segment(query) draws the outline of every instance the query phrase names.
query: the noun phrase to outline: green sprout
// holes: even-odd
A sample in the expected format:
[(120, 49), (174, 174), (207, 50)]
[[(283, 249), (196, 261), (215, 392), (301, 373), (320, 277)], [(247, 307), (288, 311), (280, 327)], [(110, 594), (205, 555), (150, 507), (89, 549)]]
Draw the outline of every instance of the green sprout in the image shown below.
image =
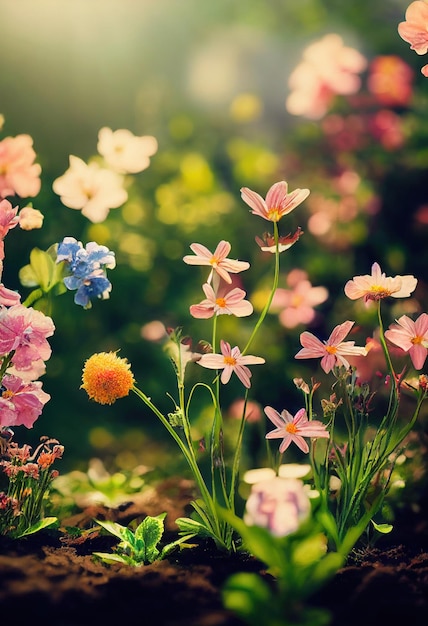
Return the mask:
[(94, 555), (106, 562), (118, 562), (136, 567), (153, 563), (153, 562), (164, 558), (193, 535), (188, 535), (166, 545), (161, 549), (157, 548), (164, 532), (164, 520), (167, 513), (163, 513), (155, 517), (148, 516), (138, 525), (134, 531), (115, 522), (95, 520), (98, 524), (108, 532), (121, 540), (117, 546), (115, 552), (111, 553), (94, 552)]

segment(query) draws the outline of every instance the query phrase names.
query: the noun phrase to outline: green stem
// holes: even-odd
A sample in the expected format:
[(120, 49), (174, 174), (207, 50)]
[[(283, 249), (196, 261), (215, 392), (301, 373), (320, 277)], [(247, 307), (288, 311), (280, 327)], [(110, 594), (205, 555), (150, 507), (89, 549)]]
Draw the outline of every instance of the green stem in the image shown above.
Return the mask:
[(38, 300), (43, 297), (44, 292), (41, 288), (37, 288), (30, 293), (22, 304), (22, 305), (26, 307), (30, 307), (33, 304)]

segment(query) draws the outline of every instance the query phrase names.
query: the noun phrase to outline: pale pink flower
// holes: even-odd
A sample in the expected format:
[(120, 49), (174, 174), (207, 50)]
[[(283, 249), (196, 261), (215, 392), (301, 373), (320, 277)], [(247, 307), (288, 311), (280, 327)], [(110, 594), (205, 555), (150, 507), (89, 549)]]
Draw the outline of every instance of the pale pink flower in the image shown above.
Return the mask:
[(34, 197), (39, 193), (41, 185), (40, 177), (41, 171), (41, 165), (34, 163), (36, 154), (33, 148), (33, 139), (28, 135), (22, 134), (15, 137), (7, 137), (0, 141), (0, 198), (13, 195), (17, 195), (21, 197)]
[(101, 167), (95, 162), (87, 164), (80, 158), (70, 155), (70, 167), (65, 173), (53, 182), (53, 189), (60, 197), (64, 205), (72, 209), (81, 210), (83, 215), (96, 224), (105, 220), (110, 210), (121, 206), (129, 197), (123, 186), (123, 177), (115, 172)]
[(150, 163), (150, 157), (157, 153), (158, 145), (156, 138), (152, 136), (136, 136), (127, 129), (121, 129), (114, 131), (107, 127), (105, 127), (99, 130), (97, 148), (99, 153), (104, 159), (109, 167), (120, 173), (137, 173), (142, 171), (149, 167)]
[(335, 95), (349, 95), (358, 92), (362, 83), (358, 74), (364, 70), (367, 64), (366, 58), (355, 49), (344, 45), (343, 39), (338, 34), (329, 34), (308, 46), (303, 54), (303, 60), (290, 75), (289, 84), (291, 92), (286, 101), (286, 108), (289, 113), (304, 116), (310, 119), (319, 119), (324, 116), (330, 106)]
[(50, 399), (50, 395), (46, 393), (42, 390), (42, 383), (38, 381), (25, 383), (21, 378), (11, 375), (6, 374), (3, 378), (2, 383), (2, 389), (0, 393), (0, 427), (9, 427), (23, 425), (31, 429), (34, 423), (41, 413), (46, 402)]
[(239, 288), (234, 288), (226, 292), (226, 290), (220, 286), (216, 293), (213, 288), (209, 283), (205, 283), (202, 287), (206, 298), (198, 304), (190, 306), (190, 312), (193, 317), (200, 319), (207, 319), (217, 315), (227, 314), (228, 315), (234, 315), (237, 317), (243, 317), (251, 315), (253, 311), (253, 307), (251, 303), (245, 299), (246, 292)]
[(344, 356), (366, 355), (366, 348), (355, 346), (355, 341), (343, 341), (350, 331), (355, 322), (351, 321), (347, 321), (335, 327), (327, 341), (323, 342), (321, 341), (311, 333), (306, 331), (300, 335), (300, 341), (303, 347), (295, 356), (296, 359), (321, 358), (321, 367), (327, 373), (331, 371), (335, 366), (342, 366), (349, 368), (349, 363)]
[(224, 385), (228, 383), (233, 372), (234, 372), (245, 387), (249, 389), (251, 385), (250, 380), (252, 374), (247, 365), (261, 364), (265, 363), (265, 359), (256, 356), (248, 355), (242, 355), (238, 347), (231, 348), (230, 344), (222, 340), (220, 342), (221, 354), (205, 354), (199, 359), (198, 364), (209, 369), (223, 369), (221, 376), (221, 381)]
[(408, 275), (391, 277), (386, 277), (385, 273), (382, 273), (378, 263), (372, 264), (372, 271), (371, 275), (367, 275), (357, 276), (347, 282), (344, 289), (346, 296), (352, 300), (363, 298), (365, 302), (372, 300), (376, 301), (390, 296), (396, 298), (400, 298), (409, 297), (416, 287), (417, 283), (417, 279), (412, 275)]
[(8, 308), (0, 308), (0, 354), (5, 355), (13, 351), (12, 363), (18, 370), (31, 368), (33, 364), (41, 359), (45, 361), (49, 359), (51, 354), (51, 348), (46, 338), (53, 335), (55, 327), (51, 318), (45, 315), (40, 311), (18, 304)]
[(272, 303), (272, 310), (279, 310), (279, 322), (286, 328), (294, 328), (300, 324), (308, 324), (314, 320), (316, 314), (314, 307), (326, 301), (329, 294), (327, 289), (321, 286), (317, 287), (313, 287), (307, 276), (306, 272), (298, 270), (292, 270), (287, 277), (287, 283), (291, 289), (278, 288), (274, 296)]
[[(280, 253), (287, 250), (298, 241), (300, 237), (303, 233), (303, 231), (299, 226), (294, 234), (290, 233), (285, 236), (278, 236), (278, 252)], [(277, 245), (276, 247), (274, 236), (267, 233), (264, 233), (262, 238), (256, 236), (255, 240), (263, 252), (268, 252), (274, 254), (276, 253)]]
[(409, 354), (415, 369), (420, 370), (424, 365), (427, 356), (428, 342), (428, 314), (423, 313), (414, 321), (406, 315), (401, 316), (385, 333), (385, 337), (391, 342)]
[(426, 54), (428, 50), (428, 3), (421, 0), (416, 0), (409, 5), (405, 14), (405, 21), (398, 24), (398, 32), (402, 39), (410, 44), (410, 48), (420, 55)]
[(229, 259), (227, 257), (231, 249), (231, 245), (228, 241), (221, 240), (213, 253), (204, 246), (197, 243), (190, 244), (190, 249), (194, 252), (195, 256), (187, 255), (183, 258), (184, 262), (191, 265), (211, 266), (211, 271), (207, 280), (208, 283), (211, 283), (214, 270), (223, 280), (230, 284), (232, 280), (228, 273), (238, 273), (249, 268), (250, 264), (247, 262)]
[(241, 196), (245, 203), (249, 205), (252, 213), (261, 217), (268, 221), (277, 222), (285, 215), (289, 213), (293, 210), (307, 198), (310, 192), (308, 189), (297, 189), (292, 192), (288, 193), (288, 183), (285, 181), (280, 181), (271, 186), (268, 191), (265, 199), (253, 190), (245, 187), (241, 188)]
[(275, 476), (266, 480), (263, 480), (252, 485), (250, 495), (247, 501), (244, 516), (244, 521), (247, 525), (265, 528), (276, 537), (283, 537), (295, 532), (308, 517), (311, 510), (310, 500), (302, 480)]
[(280, 413), (268, 405), (264, 410), (268, 418), (277, 427), (273, 430), (266, 434), (266, 439), (270, 439), (283, 438), (279, 448), (279, 452), (284, 453), (291, 443), (295, 443), (304, 453), (309, 453), (309, 446), (303, 437), (312, 438), (328, 438), (329, 435), (324, 424), (317, 420), (308, 420), (306, 410), (303, 408), (298, 411), (294, 417), (285, 409)]
[(43, 224), (44, 216), (40, 211), (30, 206), (22, 208), (19, 212), (19, 225), (21, 229), (28, 231), (41, 228)]
[(13, 290), (7, 288), (0, 282), (0, 306), (9, 307), (20, 303), (20, 299), (21, 297), (19, 293)]
[(244, 412), (244, 406), (245, 408), (245, 420), (249, 423), (261, 422), (262, 415), (261, 406), (256, 402), (249, 400), (248, 399), (246, 403), (244, 399), (236, 399), (229, 407), (227, 413), (228, 416), (233, 419), (242, 419)]

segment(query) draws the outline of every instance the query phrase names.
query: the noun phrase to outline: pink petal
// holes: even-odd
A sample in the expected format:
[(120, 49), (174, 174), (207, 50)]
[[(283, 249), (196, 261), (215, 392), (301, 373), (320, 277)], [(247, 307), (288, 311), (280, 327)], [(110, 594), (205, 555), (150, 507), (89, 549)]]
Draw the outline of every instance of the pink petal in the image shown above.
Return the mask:
[(230, 365), (225, 365), (221, 377), (221, 381), (224, 385), (228, 383), (235, 368)]
[(237, 364), (234, 369), (237, 376), (242, 383), (246, 388), (250, 388), (251, 386), (250, 379), (252, 375), (250, 370), (245, 366), (240, 364)]
[(206, 368), (211, 369), (221, 369), (226, 367), (223, 356), (218, 354), (205, 354), (196, 362), (200, 365)]
[(267, 416), (272, 423), (279, 428), (284, 428), (284, 421), (292, 421), (292, 416), (288, 412), (284, 410), (281, 414), (283, 418), (282, 419), (279, 413), (273, 408), (269, 406), (265, 406), (264, 411)]
[[(309, 447), (306, 441), (301, 436), (297, 435), (290, 435), (290, 440), (294, 442), (302, 451), (305, 454), (309, 452)], [(282, 452), (281, 447), (280, 445), (280, 452)]]
[(331, 354), (326, 354), (322, 359), (320, 364), (325, 373), (329, 373), (334, 367), (336, 363), (337, 359), (335, 355)]
[(413, 344), (409, 351), (409, 354), (415, 369), (420, 370), (424, 365), (427, 355), (427, 348), (420, 344)]
[(280, 208), (286, 200), (287, 196), (288, 184), (284, 181), (280, 181), (271, 186), (267, 193), (265, 202), (268, 208)]
[(193, 251), (196, 256), (205, 258), (209, 261), (211, 259), (213, 255), (210, 250), (207, 249), (204, 245), (196, 243), (194, 243), (190, 245), (190, 249)]
[(215, 250), (213, 255), (212, 256), (219, 261), (223, 261), (227, 256), (229, 253), (231, 249), (231, 245), (228, 241), (223, 240), (221, 241), (220, 241)]
[(340, 325), (336, 326), (333, 330), (327, 342), (328, 346), (338, 346), (348, 334), (353, 326), (355, 322), (351, 321), (346, 321)]
[(196, 305), (191, 305), (189, 308), (190, 313), (194, 318), (199, 319), (208, 319), (214, 316), (214, 307), (209, 301), (205, 301), (205, 304), (202, 302)]
[(293, 437), (289, 434), (287, 432), (287, 434), (283, 439), (279, 447), (279, 452), (281, 453), (285, 452), (293, 440)]
[(244, 202), (250, 206), (253, 210), (252, 212), (262, 217), (267, 218), (267, 206), (265, 200), (257, 193), (248, 188), (244, 187), (245, 188), (241, 188), (241, 196)]

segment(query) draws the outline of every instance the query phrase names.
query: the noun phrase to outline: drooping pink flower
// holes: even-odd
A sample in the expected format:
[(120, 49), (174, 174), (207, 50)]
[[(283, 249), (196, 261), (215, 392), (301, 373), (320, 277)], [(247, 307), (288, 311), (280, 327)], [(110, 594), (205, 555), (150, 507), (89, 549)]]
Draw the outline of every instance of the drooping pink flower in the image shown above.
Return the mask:
[(33, 364), (41, 359), (44, 361), (48, 360), (51, 354), (51, 348), (46, 338), (53, 335), (55, 327), (51, 318), (45, 315), (40, 311), (18, 304), (8, 308), (0, 308), (0, 354), (5, 355), (13, 351), (12, 363), (17, 370), (25, 370), (31, 368)]
[(259, 216), (268, 221), (277, 222), (285, 215), (289, 213), (293, 210), (307, 198), (310, 192), (308, 189), (297, 189), (292, 192), (288, 193), (288, 183), (285, 181), (280, 181), (271, 186), (268, 191), (265, 199), (254, 191), (246, 187), (241, 188), (241, 196), (245, 203), (249, 205), (252, 213)]
[(428, 314), (423, 313), (414, 321), (406, 315), (401, 316), (385, 333), (385, 337), (391, 342), (409, 354), (415, 369), (420, 370), (424, 365), (428, 351)]
[[(278, 236), (278, 252), (280, 253), (287, 250), (298, 241), (300, 237), (303, 233), (303, 231), (299, 226), (294, 234), (290, 233), (285, 236)], [(276, 253), (276, 246), (274, 236), (268, 233), (264, 233), (262, 238), (256, 236), (255, 240), (263, 252), (268, 252), (274, 254)]]
[(216, 293), (210, 284), (206, 283), (202, 287), (206, 298), (198, 304), (190, 306), (190, 312), (193, 317), (200, 319), (207, 319), (217, 315), (227, 314), (228, 315), (234, 315), (237, 317), (243, 317), (251, 315), (253, 311), (253, 305), (247, 300), (245, 300), (246, 292), (237, 287), (227, 291), (223, 288), (221, 284)]
[(276, 427), (274, 430), (266, 434), (266, 439), (283, 438), (279, 448), (279, 452), (283, 453), (293, 441), (304, 453), (309, 453), (309, 446), (303, 437), (312, 438), (329, 438), (329, 434), (324, 424), (317, 420), (308, 420), (306, 410), (303, 408), (298, 411), (294, 417), (285, 409), (279, 414), (276, 410), (269, 406), (264, 408), (265, 413), (269, 419)]
[(20, 378), (16, 376), (7, 374), (3, 377), (2, 384), (2, 389), (0, 392), (0, 427), (10, 427), (23, 425), (30, 429), (41, 413), (46, 402), (50, 399), (50, 395), (42, 390), (42, 383), (39, 381), (26, 383)]
[(248, 399), (246, 403), (243, 398), (234, 401), (229, 407), (227, 413), (228, 416), (233, 419), (242, 419), (244, 412), (245, 407), (245, 420), (249, 423), (253, 423), (258, 422), (262, 419), (262, 415), (261, 406), (256, 402), (249, 400)]
[(15, 305), (20, 303), (20, 299), (21, 297), (19, 293), (10, 289), (6, 288), (1, 282), (0, 284), (0, 306), (3, 306), (7, 307)]
[(198, 364), (209, 369), (223, 370), (221, 377), (221, 381), (224, 385), (228, 383), (233, 372), (234, 372), (245, 387), (249, 389), (251, 385), (250, 380), (252, 374), (247, 365), (261, 364), (265, 363), (265, 359), (251, 355), (242, 355), (238, 347), (231, 348), (229, 343), (222, 340), (220, 342), (221, 354), (205, 354), (199, 359)]
[(321, 341), (311, 333), (306, 331), (300, 335), (300, 342), (303, 347), (295, 356), (296, 359), (321, 358), (321, 366), (326, 373), (330, 372), (335, 366), (342, 366), (349, 368), (349, 363), (345, 357), (346, 356), (364, 355), (367, 353), (366, 348), (355, 346), (355, 341), (343, 341), (350, 331), (355, 322), (351, 321), (347, 321), (335, 327), (327, 341), (323, 342)]
[(122, 174), (131, 173), (138, 173), (148, 168), (150, 164), (150, 157), (157, 153), (158, 145), (156, 138), (152, 136), (136, 136), (130, 131), (126, 129), (121, 129), (114, 131), (108, 127), (104, 127), (99, 130), (97, 148), (99, 153), (104, 159), (109, 167), (115, 171)]
[(343, 39), (338, 34), (327, 34), (321, 39), (308, 46), (304, 52), (302, 61), (291, 74), (289, 80), (289, 85), (291, 92), (286, 101), (286, 108), (289, 113), (306, 117), (310, 119), (319, 119), (326, 114), (336, 94), (343, 95), (355, 94), (360, 89), (361, 81), (358, 75), (365, 69), (367, 62), (363, 55), (355, 49), (344, 45)]
[(7, 196), (17, 195), (24, 198), (36, 196), (39, 193), (41, 185), (40, 177), (41, 171), (41, 166), (34, 162), (36, 154), (33, 148), (33, 139), (28, 135), (22, 134), (15, 137), (7, 137), (0, 141), (0, 198), (4, 198)]
[(365, 302), (372, 300), (376, 301), (390, 296), (396, 298), (400, 298), (409, 297), (416, 287), (417, 283), (417, 279), (412, 275), (408, 275), (391, 277), (386, 277), (385, 273), (382, 273), (378, 263), (372, 264), (372, 271), (371, 275), (367, 275), (357, 276), (347, 282), (344, 289), (346, 296), (352, 300), (363, 298)]
[(289, 289), (278, 288), (274, 296), (271, 309), (279, 311), (279, 320), (282, 325), (287, 328), (294, 328), (300, 324), (309, 324), (315, 317), (316, 313), (314, 307), (326, 301), (328, 297), (328, 290), (323, 286), (313, 287), (307, 276), (306, 272), (295, 269), (290, 272), (287, 277), (287, 282)]
[(402, 39), (410, 44), (410, 48), (420, 55), (426, 54), (428, 50), (428, 3), (422, 0), (416, 0), (409, 5), (405, 14), (405, 21), (398, 24), (398, 32)]
[(229, 275), (231, 273), (238, 273), (249, 268), (250, 264), (247, 262), (229, 259), (227, 256), (231, 249), (231, 245), (228, 241), (221, 240), (213, 253), (201, 244), (196, 243), (190, 244), (190, 249), (194, 252), (195, 256), (187, 255), (183, 258), (184, 262), (191, 265), (211, 266), (211, 271), (206, 283), (211, 283), (214, 270), (224, 281), (230, 284), (233, 281)]
[(94, 162), (87, 164), (77, 156), (69, 155), (70, 166), (66, 172), (54, 181), (52, 187), (55, 193), (59, 195), (64, 205), (72, 209), (81, 210), (83, 215), (93, 222), (98, 223), (105, 220), (110, 210), (122, 206), (129, 196), (123, 186), (123, 177), (117, 173), (105, 168), (101, 168), (98, 164)]
[(302, 522), (308, 518), (311, 508), (309, 497), (302, 480), (275, 476), (252, 485), (250, 495), (247, 501), (244, 516), (244, 521), (247, 525), (265, 528), (276, 537), (284, 537), (298, 530)]

